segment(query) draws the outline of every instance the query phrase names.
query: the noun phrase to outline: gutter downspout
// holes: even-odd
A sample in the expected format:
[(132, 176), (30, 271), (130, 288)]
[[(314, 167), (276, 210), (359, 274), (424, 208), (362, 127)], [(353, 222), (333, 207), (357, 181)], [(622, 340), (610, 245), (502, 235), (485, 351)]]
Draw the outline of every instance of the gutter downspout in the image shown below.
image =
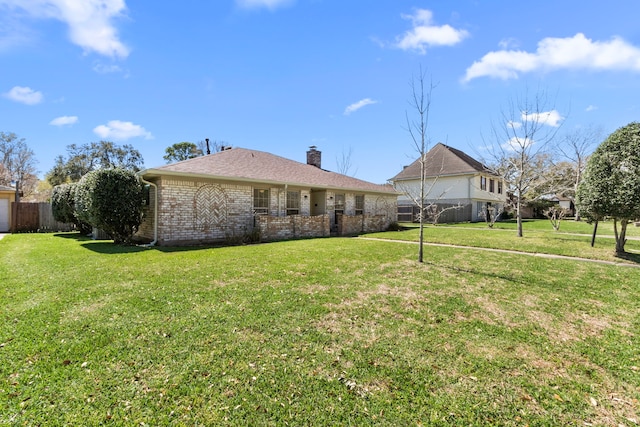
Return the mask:
[(140, 175), (140, 180), (144, 183), (149, 185), (154, 188), (154, 223), (153, 227), (154, 231), (154, 237), (153, 241), (148, 244), (142, 246), (150, 247), (155, 246), (158, 240), (158, 222), (157, 224), (158, 216), (158, 193), (157, 186), (154, 182), (147, 181)]

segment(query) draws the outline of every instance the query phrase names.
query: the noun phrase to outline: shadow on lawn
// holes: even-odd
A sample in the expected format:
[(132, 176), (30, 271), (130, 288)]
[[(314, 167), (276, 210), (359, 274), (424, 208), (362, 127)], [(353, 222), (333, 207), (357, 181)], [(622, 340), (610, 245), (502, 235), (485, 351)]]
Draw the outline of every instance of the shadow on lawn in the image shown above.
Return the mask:
[(142, 244), (138, 244), (126, 245), (116, 244), (111, 240), (95, 240), (89, 235), (84, 235), (78, 232), (71, 232), (67, 233), (57, 233), (53, 236), (68, 239), (72, 239), (81, 242), (81, 246), (94, 252), (104, 254), (126, 254), (142, 252), (153, 250), (165, 253), (202, 250), (222, 247), (221, 245), (199, 246), (175, 246), (177, 247), (157, 246), (150, 247)]
[(151, 247), (142, 245), (125, 245), (115, 244), (111, 241), (96, 241), (88, 239), (90, 240), (85, 243), (81, 243), (83, 247), (97, 253), (104, 254), (127, 254), (143, 252), (151, 250), (164, 253), (183, 252), (190, 252), (209, 249), (220, 248), (222, 246), (183, 246), (177, 247), (155, 246)]
[(626, 252), (627, 253), (617, 255), (616, 257), (624, 260), (632, 262), (638, 264), (640, 264), (640, 253), (636, 253)]

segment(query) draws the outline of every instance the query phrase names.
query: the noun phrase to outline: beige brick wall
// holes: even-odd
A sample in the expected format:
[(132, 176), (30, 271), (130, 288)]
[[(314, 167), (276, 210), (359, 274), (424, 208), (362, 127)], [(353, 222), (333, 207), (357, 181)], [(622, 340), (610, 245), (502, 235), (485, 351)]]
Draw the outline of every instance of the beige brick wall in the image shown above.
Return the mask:
[[(266, 241), (303, 237), (319, 237), (329, 235), (330, 224), (334, 223), (333, 203), (335, 194), (330, 191), (326, 191), (326, 215), (309, 216), (311, 211), (311, 198), (310, 189), (288, 187), (288, 191), (300, 191), (300, 215), (286, 215), (286, 187), (259, 186), (255, 188), (270, 188), (269, 208), (270, 216), (253, 218), (253, 186), (241, 183), (229, 183), (212, 180), (162, 177), (154, 181), (158, 188), (158, 245), (186, 245), (230, 241), (235, 241), (253, 232), (254, 226), (260, 227), (261, 238)], [(396, 211), (396, 197), (392, 195), (373, 195), (365, 194), (365, 221), (360, 228), (364, 231), (378, 231), (386, 229), (389, 223), (395, 221)], [(153, 212), (155, 192), (153, 186), (150, 190), (150, 203), (144, 210), (145, 217), (137, 235), (150, 241), (153, 237)], [(345, 193), (345, 214), (355, 213), (355, 193)], [(347, 226), (350, 235), (354, 226)]]
[(260, 229), (260, 236), (262, 241), (273, 241), (297, 238), (322, 237), (330, 235), (330, 230), (329, 215), (310, 216), (294, 215), (277, 217), (269, 216), (261, 216), (257, 218), (257, 222)]

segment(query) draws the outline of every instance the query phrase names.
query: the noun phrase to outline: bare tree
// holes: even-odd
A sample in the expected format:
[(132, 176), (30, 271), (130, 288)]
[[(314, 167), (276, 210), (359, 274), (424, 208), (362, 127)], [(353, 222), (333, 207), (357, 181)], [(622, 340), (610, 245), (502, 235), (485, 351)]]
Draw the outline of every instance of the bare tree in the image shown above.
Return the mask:
[[(604, 133), (601, 127), (590, 126), (585, 128), (581, 128), (565, 135), (558, 147), (563, 157), (573, 163), (574, 167), (573, 196), (575, 196), (590, 154), (592, 153), (596, 146), (603, 138)], [(580, 222), (580, 211), (576, 208), (575, 220)]]
[(522, 206), (526, 192), (540, 179), (540, 174), (545, 172), (534, 167), (535, 161), (544, 154), (555, 137), (564, 118), (549, 101), (546, 91), (538, 91), (532, 96), (527, 89), (523, 96), (518, 96), (509, 100), (507, 108), (501, 111), (500, 124), (493, 123), (491, 128), (492, 140), (487, 149), (496, 173), (506, 178), (509, 183), (511, 192), (514, 198), (517, 222), (517, 236), (522, 238)]
[(337, 172), (343, 175), (355, 176), (357, 172), (357, 168), (352, 175), (350, 172), (353, 166), (352, 161), (352, 151), (353, 153), (352, 147), (349, 147), (348, 151), (343, 150), (340, 157), (336, 156)]
[(0, 132), (0, 162), (2, 166), (0, 178), (0, 184), (9, 186), (12, 181), (16, 184), (16, 201), (19, 201), (21, 193), (28, 194), (31, 192), (37, 183), (37, 179), (36, 175), (37, 171), (35, 166), (37, 162), (34, 152), (27, 145), (24, 138), (19, 138), (15, 133), (11, 133)]
[(431, 79), (425, 89), (426, 72), (420, 67), (420, 72), (418, 76), (413, 76), (410, 82), (411, 94), (409, 104), (415, 113), (414, 119), (410, 119), (408, 112), (405, 112), (407, 127), (415, 149), (419, 153), (420, 171), (420, 177), (419, 198), (416, 202), (419, 207), (419, 247), (418, 262), (423, 263), (424, 220), (425, 214), (426, 178), (425, 174), (426, 168), (426, 154), (428, 150), (429, 142), (427, 131), (433, 89), (435, 87)]

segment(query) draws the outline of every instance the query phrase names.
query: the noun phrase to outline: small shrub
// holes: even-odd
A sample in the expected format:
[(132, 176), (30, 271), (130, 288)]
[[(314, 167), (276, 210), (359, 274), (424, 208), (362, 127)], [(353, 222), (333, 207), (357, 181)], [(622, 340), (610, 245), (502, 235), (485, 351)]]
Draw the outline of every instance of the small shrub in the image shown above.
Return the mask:
[(122, 169), (100, 169), (86, 174), (79, 182), (76, 189), (76, 215), (82, 220), (103, 231), (117, 243), (130, 243), (142, 220), (144, 199), (143, 186), (134, 172)]
[(389, 224), (387, 228), (387, 231), (400, 231), (403, 229), (397, 221), (394, 221)]

